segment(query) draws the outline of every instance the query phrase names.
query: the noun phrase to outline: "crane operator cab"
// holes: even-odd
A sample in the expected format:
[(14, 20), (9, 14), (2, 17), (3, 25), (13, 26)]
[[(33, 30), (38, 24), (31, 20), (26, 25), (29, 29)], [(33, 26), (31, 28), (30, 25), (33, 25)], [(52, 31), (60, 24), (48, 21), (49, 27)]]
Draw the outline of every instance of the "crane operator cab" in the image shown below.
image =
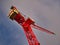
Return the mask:
[(10, 9), (9, 16), (8, 16), (12, 21), (14, 18), (19, 12), (13, 5)]
[(23, 16), (21, 14), (16, 8), (17, 7), (12, 6), (10, 9), (9, 16), (8, 17), (12, 20), (14, 20), (18, 22), (19, 23), (23, 23), (25, 20)]

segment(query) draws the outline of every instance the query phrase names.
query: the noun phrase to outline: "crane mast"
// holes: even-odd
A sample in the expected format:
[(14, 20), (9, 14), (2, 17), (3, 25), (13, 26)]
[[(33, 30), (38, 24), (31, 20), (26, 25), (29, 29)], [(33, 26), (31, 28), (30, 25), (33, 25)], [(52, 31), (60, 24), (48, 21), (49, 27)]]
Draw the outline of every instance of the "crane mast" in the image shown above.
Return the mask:
[(25, 19), (22, 15), (17, 9), (17, 8), (13, 6), (9, 9), (11, 9), (8, 17), (12, 20), (14, 20), (23, 27), (27, 40), (29, 44), (30, 45), (40, 45), (40, 44), (35, 35), (33, 31), (32, 32), (31, 24), (32, 26), (32, 27), (40, 30), (51, 34), (56, 34), (43, 28), (36, 25), (35, 26), (35, 22), (31, 19), (29, 18), (25, 20)]

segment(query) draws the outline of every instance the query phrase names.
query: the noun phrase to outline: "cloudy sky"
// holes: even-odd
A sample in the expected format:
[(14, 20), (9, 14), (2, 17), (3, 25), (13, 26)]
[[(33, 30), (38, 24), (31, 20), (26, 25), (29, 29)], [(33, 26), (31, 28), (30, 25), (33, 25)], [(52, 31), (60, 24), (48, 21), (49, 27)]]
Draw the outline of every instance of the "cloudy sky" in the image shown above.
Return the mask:
[(42, 45), (60, 45), (60, 0), (0, 0), (0, 45), (28, 45), (28, 43), (26, 37), (22, 28), (17, 22), (11, 20), (7, 17), (9, 13), (9, 10), (12, 5), (16, 6), (20, 12), (28, 17), (32, 18), (32, 20), (33, 18), (35, 22), (40, 26), (50, 30), (51, 31), (52, 31), (56, 33), (56, 35), (51, 35), (47, 33), (43, 32), (33, 28), (33, 30), (38, 40), (41, 44)]

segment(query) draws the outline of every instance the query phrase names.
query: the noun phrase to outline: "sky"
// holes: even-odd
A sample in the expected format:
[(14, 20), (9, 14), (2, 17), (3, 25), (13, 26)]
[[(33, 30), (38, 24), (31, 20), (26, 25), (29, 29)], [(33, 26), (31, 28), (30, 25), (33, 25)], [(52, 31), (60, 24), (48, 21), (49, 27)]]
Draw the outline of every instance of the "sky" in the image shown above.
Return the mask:
[(25, 35), (22, 27), (15, 21), (13, 21), (8, 18), (9, 10), (12, 5), (16, 6), (17, 8), (22, 14), (27, 16), (28, 17), (32, 18), (36, 23), (37, 24), (40, 26), (45, 28), (56, 33), (56, 35), (51, 35), (47, 33), (40, 31), (36, 29), (32, 28), (34, 33), (36, 36), (38, 40), (41, 44), (42, 45), (60, 45), (60, 0), (0, 0), (0, 45), (28, 45), (28, 43)]

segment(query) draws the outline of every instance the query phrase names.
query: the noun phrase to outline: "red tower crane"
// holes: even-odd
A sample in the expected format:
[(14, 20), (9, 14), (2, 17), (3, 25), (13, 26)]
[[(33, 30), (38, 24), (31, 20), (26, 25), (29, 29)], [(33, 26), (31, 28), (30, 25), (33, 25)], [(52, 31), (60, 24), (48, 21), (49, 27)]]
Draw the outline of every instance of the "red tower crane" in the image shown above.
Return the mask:
[(14, 20), (23, 27), (26, 37), (28, 41), (29, 45), (40, 45), (40, 44), (33, 32), (31, 28), (31, 26), (34, 28), (38, 29), (45, 32), (52, 34), (56, 34), (50, 31), (48, 31), (48, 30), (36, 25), (34, 21), (31, 19), (30, 18), (26, 19), (24, 17), (17, 9), (16, 7), (12, 6), (10, 9), (9, 16), (8, 17), (12, 20)]

